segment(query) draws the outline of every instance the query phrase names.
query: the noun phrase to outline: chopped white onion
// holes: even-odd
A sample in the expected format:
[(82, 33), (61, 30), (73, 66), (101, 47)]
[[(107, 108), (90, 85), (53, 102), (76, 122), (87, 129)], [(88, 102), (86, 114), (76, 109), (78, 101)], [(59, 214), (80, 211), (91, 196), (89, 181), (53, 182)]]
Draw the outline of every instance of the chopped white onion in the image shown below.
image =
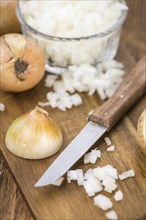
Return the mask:
[(91, 168), (89, 169), (88, 169), (84, 175), (84, 179), (86, 180), (91, 177), (95, 177), (94, 172), (93, 174), (93, 169)]
[(111, 152), (115, 150), (115, 146), (113, 145), (109, 147), (108, 146), (107, 151), (109, 151)]
[(103, 190), (103, 186), (102, 188), (101, 180), (100, 182), (97, 178), (93, 177), (88, 177), (87, 181), (89, 182), (95, 194), (96, 193), (97, 193)]
[(46, 77), (45, 82), (45, 86), (51, 88), (54, 84), (55, 80), (56, 81), (58, 77), (59, 76), (50, 74)]
[(106, 211), (105, 215), (107, 219), (116, 220), (118, 219), (118, 215), (117, 214), (114, 210), (111, 210), (107, 212)]
[(94, 204), (96, 205), (103, 210), (107, 210), (111, 208), (112, 208), (113, 204), (109, 198), (104, 195), (100, 194), (94, 197)]
[[(109, 28), (116, 24), (121, 15), (123, 10), (127, 10), (128, 9), (126, 5), (122, 3), (119, 4), (119, 1), (112, 0), (104, 1), (90, 1), (90, 5), (88, 1), (43, 1), (41, 5), (38, 1), (29, 0), (31, 1), (21, 1), (20, 7), (23, 17), (27, 24), (42, 33), (56, 37), (65, 37), (70, 38), (83, 37), (93, 35), (98, 33), (105, 32)], [(109, 57), (114, 57), (117, 51), (119, 43), (120, 31), (120, 27), (115, 34), (115, 32), (110, 33), (112, 34), (106, 36), (99, 39), (93, 38), (88, 40), (78, 41), (60, 42), (55, 40), (50, 42), (49, 40), (45, 39), (33, 34), (29, 33), (38, 43), (44, 50), (46, 57), (47, 61), (53, 62), (53, 65), (59, 66), (63, 67), (75, 64), (75, 65), (79, 65), (83, 63), (88, 63), (93, 64), (97, 61), (102, 59), (103, 61)], [(109, 64), (105, 61), (105, 65), (108, 69)], [(116, 64), (114, 62), (114, 67)]]
[(97, 158), (100, 158), (101, 156), (101, 151), (96, 149), (95, 149), (90, 152), (84, 155), (84, 162), (85, 164), (92, 163), (90, 164), (95, 164), (97, 160)]
[(76, 169), (77, 177), (77, 182), (79, 186), (83, 185), (84, 181), (84, 178), (82, 169)]
[(93, 188), (89, 182), (88, 180), (85, 180), (83, 184), (83, 186), (85, 190), (89, 197), (95, 196), (95, 193)]
[[(51, 107), (54, 108), (56, 107), (64, 111), (73, 107), (73, 106), (77, 106), (82, 104), (82, 99), (80, 95), (74, 92), (86, 92), (90, 95), (93, 95), (96, 91), (102, 100), (111, 97), (121, 82), (124, 74), (124, 70), (120, 69), (119, 67), (123, 68), (123, 64), (119, 63), (114, 60), (108, 60), (105, 62), (97, 64), (97, 68), (87, 63), (84, 63), (78, 66), (70, 66), (64, 71), (60, 77), (52, 75), (47, 75), (45, 82), (45, 86), (49, 87), (53, 87), (54, 92), (49, 92), (47, 95), (47, 99)], [(43, 106), (48, 105), (48, 103), (39, 103)], [(110, 140), (107, 139), (108, 146), (111, 145)]]
[(64, 177), (60, 177), (60, 178), (53, 182), (52, 185), (59, 186), (61, 185), (64, 179)]
[(72, 103), (74, 106), (78, 106), (82, 104), (82, 99), (80, 95), (76, 93), (76, 94), (70, 96), (71, 98)]
[(107, 177), (103, 180), (102, 185), (105, 186), (104, 190), (110, 193), (112, 193), (117, 187), (116, 182), (115, 184), (115, 179), (114, 179), (111, 177)]
[(123, 194), (121, 190), (117, 190), (119, 191), (116, 191), (114, 195), (114, 199), (117, 201), (119, 201), (123, 199)]
[(104, 139), (108, 147), (109, 146), (111, 145), (111, 140), (107, 137), (104, 138)]
[(71, 183), (72, 180), (77, 180), (77, 174), (76, 170), (69, 170), (67, 173), (67, 179), (68, 183)]
[(126, 171), (120, 174), (119, 177), (120, 180), (123, 180), (127, 178), (135, 176), (135, 173), (133, 169)]
[(83, 185), (84, 179), (83, 173), (82, 169), (77, 169), (75, 170), (69, 170), (67, 173), (67, 179), (68, 183), (71, 183), (72, 180), (76, 180), (79, 186)]
[(106, 179), (107, 177), (111, 177), (115, 179), (118, 179), (117, 170), (110, 165), (107, 165), (102, 167), (98, 167), (94, 169), (93, 170), (94, 174), (98, 179), (102, 181)]
[(5, 105), (2, 103), (0, 103), (0, 111), (5, 111)]

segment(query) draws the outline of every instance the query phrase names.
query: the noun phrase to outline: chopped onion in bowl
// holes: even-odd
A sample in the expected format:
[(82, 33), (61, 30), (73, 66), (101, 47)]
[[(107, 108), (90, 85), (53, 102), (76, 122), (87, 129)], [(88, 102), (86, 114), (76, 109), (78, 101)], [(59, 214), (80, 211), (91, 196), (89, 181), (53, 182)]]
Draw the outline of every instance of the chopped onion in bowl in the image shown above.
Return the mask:
[(133, 169), (126, 171), (120, 174), (119, 177), (120, 180), (123, 180), (127, 178), (135, 176), (135, 173)]
[(108, 209), (112, 208), (113, 204), (110, 199), (106, 196), (101, 194), (100, 194), (94, 197), (94, 204), (96, 205), (103, 210), (108, 210)]

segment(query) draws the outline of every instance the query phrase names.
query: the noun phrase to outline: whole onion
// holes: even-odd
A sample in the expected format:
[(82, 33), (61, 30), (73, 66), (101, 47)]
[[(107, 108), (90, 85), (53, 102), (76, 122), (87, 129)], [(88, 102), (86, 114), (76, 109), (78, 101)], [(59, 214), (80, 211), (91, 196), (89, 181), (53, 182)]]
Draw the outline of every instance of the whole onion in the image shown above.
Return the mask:
[(16, 6), (18, 1), (16, 0), (4, 0), (0, 1), (0, 20), (1, 18), (0, 27), (0, 35), (6, 34), (9, 33), (16, 33), (20, 32), (21, 28), (20, 30), (20, 25), (17, 19), (16, 14)]
[(43, 52), (40, 48), (35, 41), (23, 35), (19, 34), (8, 34), (1, 37), (0, 38), (0, 48), (1, 52), (0, 61), (0, 89), (4, 91), (11, 92), (19, 92), (27, 90), (35, 86), (42, 78), (44, 74), (44, 65), (45, 61)]

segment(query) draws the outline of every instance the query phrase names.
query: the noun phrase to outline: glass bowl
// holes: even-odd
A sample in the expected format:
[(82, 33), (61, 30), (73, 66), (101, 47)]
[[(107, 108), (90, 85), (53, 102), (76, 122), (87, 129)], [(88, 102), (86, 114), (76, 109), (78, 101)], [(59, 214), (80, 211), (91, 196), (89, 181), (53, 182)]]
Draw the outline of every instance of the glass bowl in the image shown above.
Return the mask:
[[(42, 49), (44, 50), (46, 61), (45, 67), (46, 71), (54, 73), (59, 74), (65, 70), (68, 66), (73, 65), (79, 65), (84, 63), (88, 63), (94, 65), (104, 60), (114, 58), (117, 52), (119, 45), (120, 38), (121, 28), (126, 18), (127, 14), (127, 10), (121, 10), (121, 14), (115, 23), (109, 28), (104, 31), (90, 36), (73, 38), (69, 38), (53, 36), (42, 33), (27, 24), (22, 14), (21, 9), (21, 2), (25, 0), (19, 0), (16, 11), (19, 20), (21, 25), (22, 33), (36, 40)], [(123, 4), (127, 5), (124, 0), (119, 0)]]

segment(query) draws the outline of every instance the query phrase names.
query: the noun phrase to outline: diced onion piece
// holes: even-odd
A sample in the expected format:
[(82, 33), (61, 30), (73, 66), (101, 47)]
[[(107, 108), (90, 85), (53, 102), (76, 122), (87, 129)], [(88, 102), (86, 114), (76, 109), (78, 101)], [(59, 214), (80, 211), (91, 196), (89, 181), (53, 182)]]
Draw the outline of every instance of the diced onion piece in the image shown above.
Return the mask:
[(38, 102), (38, 105), (42, 107), (45, 107), (50, 105), (50, 103), (48, 102)]
[(76, 169), (77, 177), (77, 182), (79, 186), (83, 185), (84, 179), (83, 173), (82, 169)]
[(80, 95), (76, 93), (77, 94), (71, 95), (71, 100), (74, 106), (78, 106), (82, 104), (82, 99)]
[(45, 82), (45, 87), (49, 87), (49, 88), (53, 86), (54, 82), (57, 80), (58, 76), (57, 75), (53, 75), (51, 74), (50, 76), (50, 74), (46, 77)]
[(103, 189), (102, 185), (100, 181), (94, 177), (88, 177), (88, 181), (90, 184), (95, 194), (96, 193), (97, 193), (103, 190)]
[(103, 180), (102, 185), (105, 186), (104, 190), (110, 193), (116, 189), (117, 187), (117, 185), (115, 183), (115, 179), (114, 179), (111, 177), (107, 177), (105, 178), (107, 179)]
[(120, 174), (119, 177), (120, 180), (123, 180), (127, 178), (135, 176), (135, 173), (133, 169), (129, 170)]
[(118, 179), (117, 170), (110, 165), (107, 165), (102, 167), (98, 167), (94, 169), (93, 170), (94, 174), (98, 179), (102, 181), (106, 179), (107, 177), (111, 177), (115, 179)]
[(97, 158), (100, 158), (101, 157), (101, 153), (100, 150), (95, 150), (97, 149), (91, 151), (91, 162), (90, 160), (91, 164), (95, 164), (97, 160)]
[(64, 177), (60, 177), (60, 178), (53, 182), (52, 185), (59, 186), (61, 185), (64, 179)]
[(92, 186), (91, 185), (88, 180), (85, 180), (83, 184), (85, 190), (89, 197), (95, 196), (95, 193)]
[(111, 152), (115, 150), (115, 146), (113, 145), (109, 147), (108, 146), (107, 151)]
[(77, 180), (77, 174), (76, 170), (69, 170), (67, 173), (67, 179), (68, 183), (71, 183), (72, 180)]
[(104, 138), (104, 139), (108, 147), (109, 146), (111, 145), (111, 140), (107, 137)]
[(5, 105), (2, 103), (0, 103), (0, 111), (5, 111)]
[(90, 152), (84, 155), (84, 164), (86, 164), (90, 163), (91, 159), (91, 152)]
[(94, 172), (93, 174), (93, 169), (91, 168), (89, 169), (88, 169), (84, 175), (84, 179), (86, 180), (91, 177), (95, 177)]
[(53, 86), (54, 91), (57, 93), (64, 92), (65, 91), (63, 83), (63, 81), (55, 81), (54, 85)]
[(96, 149), (95, 149), (90, 152), (84, 155), (84, 162), (85, 164), (92, 163), (90, 164), (95, 164), (97, 160), (97, 158), (100, 158), (101, 156), (101, 151)]
[(111, 208), (112, 208), (113, 204), (109, 198), (101, 194), (100, 194), (94, 197), (94, 204), (96, 205), (103, 210), (107, 210)]
[(111, 210), (107, 212), (106, 211), (105, 215), (107, 219), (116, 220), (118, 219), (117, 213), (113, 210)]
[(114, 199), (117, 201), (119, 201), (123, 199), (123, 194), (121, 190), (117, 190), (119, 191), (116, 191), (114, 195)]

